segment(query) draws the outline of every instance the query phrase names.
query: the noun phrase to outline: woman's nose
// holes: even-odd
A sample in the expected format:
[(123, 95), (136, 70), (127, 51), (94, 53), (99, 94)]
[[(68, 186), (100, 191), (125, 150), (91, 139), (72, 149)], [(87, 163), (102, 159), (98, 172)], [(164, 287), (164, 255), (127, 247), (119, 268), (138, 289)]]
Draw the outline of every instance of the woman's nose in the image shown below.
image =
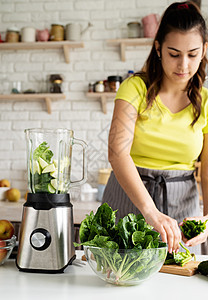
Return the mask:
[(179, 59), (179, 63), (178, 66), (181, 71), (183, 71), (187, 69), (188, 65), (188, 59), (185, 55), (184, 57), (181, 57), (180, 61)]

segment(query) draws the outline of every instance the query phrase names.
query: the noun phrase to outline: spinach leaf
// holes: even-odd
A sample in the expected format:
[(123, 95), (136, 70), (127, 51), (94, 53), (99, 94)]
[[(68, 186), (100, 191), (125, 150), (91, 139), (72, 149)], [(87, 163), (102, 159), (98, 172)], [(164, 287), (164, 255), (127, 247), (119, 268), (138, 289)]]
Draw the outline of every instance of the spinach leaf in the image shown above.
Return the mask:
[(196, 254), (191, 254), (189, 250), (183, 245), (180, 242), (180, 246), (186, 251), (184, 252), (180, 252), (171, 254), (168, 252), (166, 259), (164, 263), (166, 265), (173, 264), (177, 264), (181, 266), (183, 266), (190, 261), (194, 256), (194, 260), (196, 260), (195, 255)]
[(87, 241), (88, 241), (89, 236), (93, 218), (94, 218), (94, 214), (92, 210), (90, 213), (90, 215), (86, 215), (86, 217), (81, 223), (79, 231), (79, 235), (81, 243), (83, 243)]
[(53, 153), (50, 149), (49, 151), (49, 147), (47, 143), (48, 142), (44, 142), (42, 143), (34, 150), (33, 154), (33, 158), (34, 160), (38, 160), (39, 156), (40, 157), (48, 163), (52, 162), (51, 161), (52, 156), (53, 158)]
[(188, 240), (193, 238), (203, 232), (206, 228), (206, 223), (208, 220), (207, 220), (204, 222), (203, 223), (200, 219), (199, 221), (193, 220), (186, 220), (188, 221), (184, 221), (182, 226), (180, 226), (181, 230), (182, 231), (184, 235)]

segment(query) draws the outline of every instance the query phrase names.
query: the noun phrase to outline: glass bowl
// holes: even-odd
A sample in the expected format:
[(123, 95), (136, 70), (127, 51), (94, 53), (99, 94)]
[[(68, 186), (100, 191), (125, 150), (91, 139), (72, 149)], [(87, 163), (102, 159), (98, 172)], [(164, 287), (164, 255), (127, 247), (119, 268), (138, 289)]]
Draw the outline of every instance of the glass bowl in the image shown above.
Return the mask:
[(103, 280), (109, 283), (119, 285), (136, 285), (149, 278), (160, 270), (165, 260), (167, 253), (167, 247), (144, 249), (140, 250), (136, 249), (128, 249), (124, 250), (118, 249), (112, 249), (102, 248), (90, 246), (84, 246), (84, 252), (87, 260), (90, 266), (95, 273)]
[(9, 257), (12, 251), (16, 244), (16, 236), (14, 235), (13, 234), (12, 238), (4, 240), (0, 240), (0, 265), (4, 264), (5, 262)]

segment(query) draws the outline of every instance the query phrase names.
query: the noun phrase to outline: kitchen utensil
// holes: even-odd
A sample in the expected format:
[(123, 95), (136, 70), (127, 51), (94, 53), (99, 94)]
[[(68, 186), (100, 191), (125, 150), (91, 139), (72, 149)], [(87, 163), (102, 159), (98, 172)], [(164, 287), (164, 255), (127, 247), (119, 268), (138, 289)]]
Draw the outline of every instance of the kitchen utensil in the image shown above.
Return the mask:
[(21, 30), (21, 41), (24, 42), (35, 42), (36, 40), (36, 29), (32, 27), (23, 27)]
[[(80, 185), (86, 181), (86, 169), (85, 156), (86, 144), (81, 140), (75, 139), (73, 131), (65, 129), (50, 130), (36, 129), (25, 129), (27, 144), (28, 187), (29, 191), (26, 202), (23, 207), (23, 215), (20, 230), (19, 246), (16, 263), (18, 268), (22, 271), (56, 273), (63, 272), (66, 267), (75, 259), (75, 250), (73, 245), (74, 237), (73, 215), (72, 206), (70, 202), (69, 189), (73, 186)], [(72, 149), (75, 143), (83, 148), (83, 162), (82, 166), (83, 176), (80, 180), (71, 181)]]
[(82, 26), (80, 24), (76, 23), (71, 23), (66, 25), (66, 40), (70, 40), (77, 41), (81, 39), (81, 36), (93, 25), (90, 23), (89, 22), (86, 28), (82, 30)]
[(191, 276), (197, 273), (197, 269), (200, 262), (198, 261), (190, 261), (182, 267), (178, 265), (163, 265), (161, 269), (160, 268), (160, 272), (164, 273), (168, 273), (178, 275), (187, 276)]
[(167, 251), (167, 247), (159, 248), (153, 248), (138, 250), (140, 249), (122, 249), (102, 248), (90, 246), (84, 246), (84, 252), (87, 260), (90, 266), (95, 273), (103, 280), (109, 283), (126, 286), (129, 285), (135, 285), (151, 277), (159, 271), (166, 258)]

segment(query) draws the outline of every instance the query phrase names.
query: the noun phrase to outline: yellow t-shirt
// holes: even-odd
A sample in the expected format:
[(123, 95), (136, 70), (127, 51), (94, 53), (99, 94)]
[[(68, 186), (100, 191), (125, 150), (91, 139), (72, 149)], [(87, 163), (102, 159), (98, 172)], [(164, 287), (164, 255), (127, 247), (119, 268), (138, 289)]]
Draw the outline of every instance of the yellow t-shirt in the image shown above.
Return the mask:
[(200, 154), (203, 146), (203, 134), (208, 133), (208, 89), (203, 87), (201, 92), (202, 98), (201, 114), (198, 120), (193, 127), (189, 125), (193, 122), (193, 118), (192, 103), (185, 108), (177, 113), (172, 113), (162, 102), (158, 94), (151, 108), (145, 111), (146, 105), (146, 94), (147, 90), (144, 81), (138, 76), (134, 76), (122, 82), (115, 99), (122, 99), (132, 104), (138, 112), (138, 117), (136, 122), (133, 142), (130, 154), (136, 166), (153, 169), (164, 170), (190, 170), (194, 169), (194, 163)]

